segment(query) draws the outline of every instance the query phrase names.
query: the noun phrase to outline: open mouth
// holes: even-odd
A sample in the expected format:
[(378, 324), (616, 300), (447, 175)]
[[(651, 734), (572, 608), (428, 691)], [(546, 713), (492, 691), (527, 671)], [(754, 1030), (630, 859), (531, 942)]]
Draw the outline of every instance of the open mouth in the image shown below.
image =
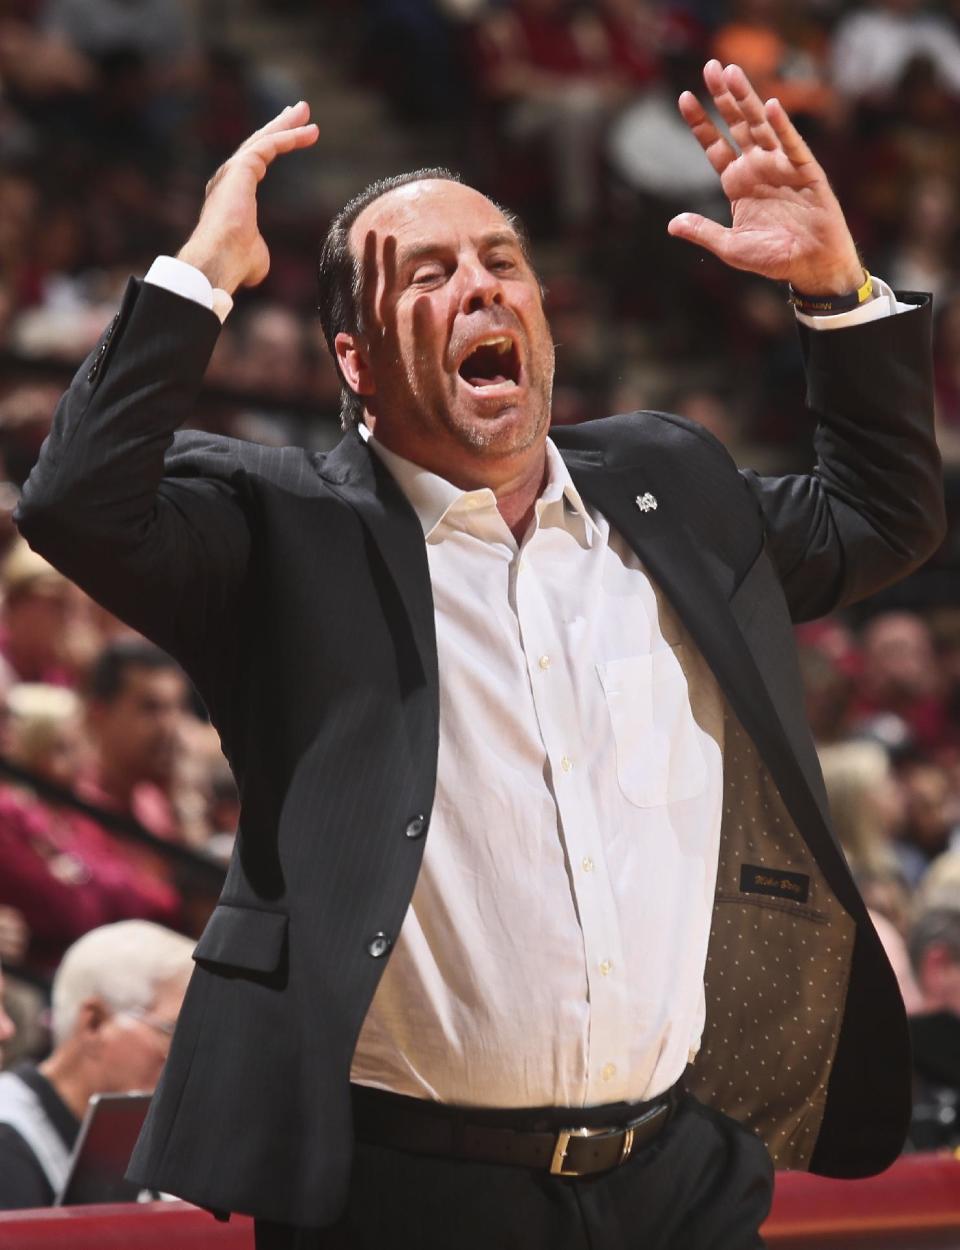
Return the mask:
[(518, 350), (512, 339), (506, 336), (489, 336), (476, 345), (459, 365), (458, 373), (471, 387), (478, 389), (506, 385), (518, 386), (520, 377), (520, 363)]

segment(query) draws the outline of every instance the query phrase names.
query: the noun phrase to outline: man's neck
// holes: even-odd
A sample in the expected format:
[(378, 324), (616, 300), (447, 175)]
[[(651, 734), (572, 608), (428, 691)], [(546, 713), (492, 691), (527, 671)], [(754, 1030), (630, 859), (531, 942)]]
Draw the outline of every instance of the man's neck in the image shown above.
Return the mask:
[(78, 1120), (82, 1120), (92, 1092), (77, 1064), (71, 1058), (54, 1052), (48, 1059), (38, 1065), (38, 1070), (52, 1086), (57, 1094)]
[(545, 440), (513, 456), (500, 459), (476, 457), (459, 459), (455, 462), (436, 462), (429, 448), (392, 446), (390, 439), (380, 437), (381, 444), (390, 451), (442, 478), (461, 490), (468, 491), (489, 488), (495, 493), (499, 512), (519, 544), (529, 528), (536, 501), (546, 485), (548, 470)]

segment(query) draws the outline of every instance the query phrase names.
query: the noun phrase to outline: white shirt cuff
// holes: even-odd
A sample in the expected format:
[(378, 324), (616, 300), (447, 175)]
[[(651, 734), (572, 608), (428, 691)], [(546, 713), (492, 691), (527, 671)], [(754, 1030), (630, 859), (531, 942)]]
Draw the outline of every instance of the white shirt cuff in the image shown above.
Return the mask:
[(797, 320), (815, 330), (829, 330), (850, 327), (915, 309), (916, 305), (898, 302), (892, 289), (880, 278), (873, 276), (873, 298), (856, 308), (843, 313), (812, 316), (796, 311)]
[(163, 255), (155, 258), (143, 281), (160, 287), (213, 311), (222, 323), (233, 307), (232, 297), (224, 290), (212, 287), (208, 279), (199, 269), (179, 259)]

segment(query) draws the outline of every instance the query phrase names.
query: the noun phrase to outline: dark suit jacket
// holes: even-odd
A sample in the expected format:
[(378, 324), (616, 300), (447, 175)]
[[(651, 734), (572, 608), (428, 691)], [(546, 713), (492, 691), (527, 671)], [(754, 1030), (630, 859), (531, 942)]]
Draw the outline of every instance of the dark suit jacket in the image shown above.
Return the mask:
[[(214, 314), (162, 290), (131, 282), (117, 319), (64, 398), (18, 511), (18, 523), (31, 544), (104, 604), (176, 656), (199, 687), (238, 779), (243, 805), (240, 835), (220, 902), (196, 949), (196, 966), (163, 1078), (131, 1167), (136, 1179), (207, 1206), (305, 1226), (332, 1222), (343, 1203), (353, 1147), (347, 1077), (356, 1038), (415, 886), (434, 794), (438, 735), (438, 673), (430, 581), (421, 529), (409, 504), (353, 431), (328, 456), (173, 431), (190, 412), (219, 328)], [(805, 723), (790, 624), (866, 595), (915, 567), (938, 544), (944, 525), (938, 457), (931, 433), (929, 307), (854, 329), (802, 336), (819, 464), (812, 475), (770, 479), (740, 474), (721, 445), (691, 421), (638, 412), (555, 433), (581, 493), (627, 537), (713, 668), (730, 707), (724, 775), (730, 777), (707, 980), (709, 1028), (692, 1076), (699, 1092), (761, 1132), (780, 1162), (846, 1176), (879, 1170), (898, 1152), (907, 1125), (909, 1069), (903, 1013), (895, 983), (832, 835), (812, 741)], [(768, 813), (760, 823), (738, 820), (738, 774), (750, 775)], [(649, 490), (659, 507), (642, 512), (634, 501)], [(772, 874), (773, 893), (755, 888), (759, 871)], [(774, 887), (791, 871), (798, 894)]]

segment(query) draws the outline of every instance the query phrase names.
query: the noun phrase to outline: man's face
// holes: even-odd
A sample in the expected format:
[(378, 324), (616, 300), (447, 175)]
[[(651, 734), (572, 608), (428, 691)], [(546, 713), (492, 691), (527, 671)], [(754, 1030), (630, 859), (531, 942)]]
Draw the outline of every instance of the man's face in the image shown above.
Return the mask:
[(550, 417), (554, 354), (538, 283), (513, 229), (493, 203), (471, 188), (444, 180), (425, 180), (388, 193), (362, 211), (351, 231), (351, 245), (365, 272), (362, 336), (338, 335), (338, 355), (349, 379), (351, 364), (359, 369), (358, 386), (378, 437), (392, 450), (452, 480), (473, 486), (495, 462), (519, 464), (541, 455)]
[(186, 977), (180, 977), (158, 984), (152, 1001), (142, 1013), (107, 1012), (99, 1024), (97, 1032), (97, 1046), (92, 1048), (97, 1060), (97, 1071), (93, 1078), (99, 1092), (153, 1091), (169, 1051), (170, 1037), (181, 1007), (186, 987)]
[(187, 690), (183, 677), (174, 669), (153, 669), (131, 666), (125, 672), (122, 688), (111, 702), (92, 704), (92, 714), (101, 753), (113, 767), (130, 777), (152, 780), (163, 786), (169, 780), (176, 756), (179, 731), (184, 712)]

